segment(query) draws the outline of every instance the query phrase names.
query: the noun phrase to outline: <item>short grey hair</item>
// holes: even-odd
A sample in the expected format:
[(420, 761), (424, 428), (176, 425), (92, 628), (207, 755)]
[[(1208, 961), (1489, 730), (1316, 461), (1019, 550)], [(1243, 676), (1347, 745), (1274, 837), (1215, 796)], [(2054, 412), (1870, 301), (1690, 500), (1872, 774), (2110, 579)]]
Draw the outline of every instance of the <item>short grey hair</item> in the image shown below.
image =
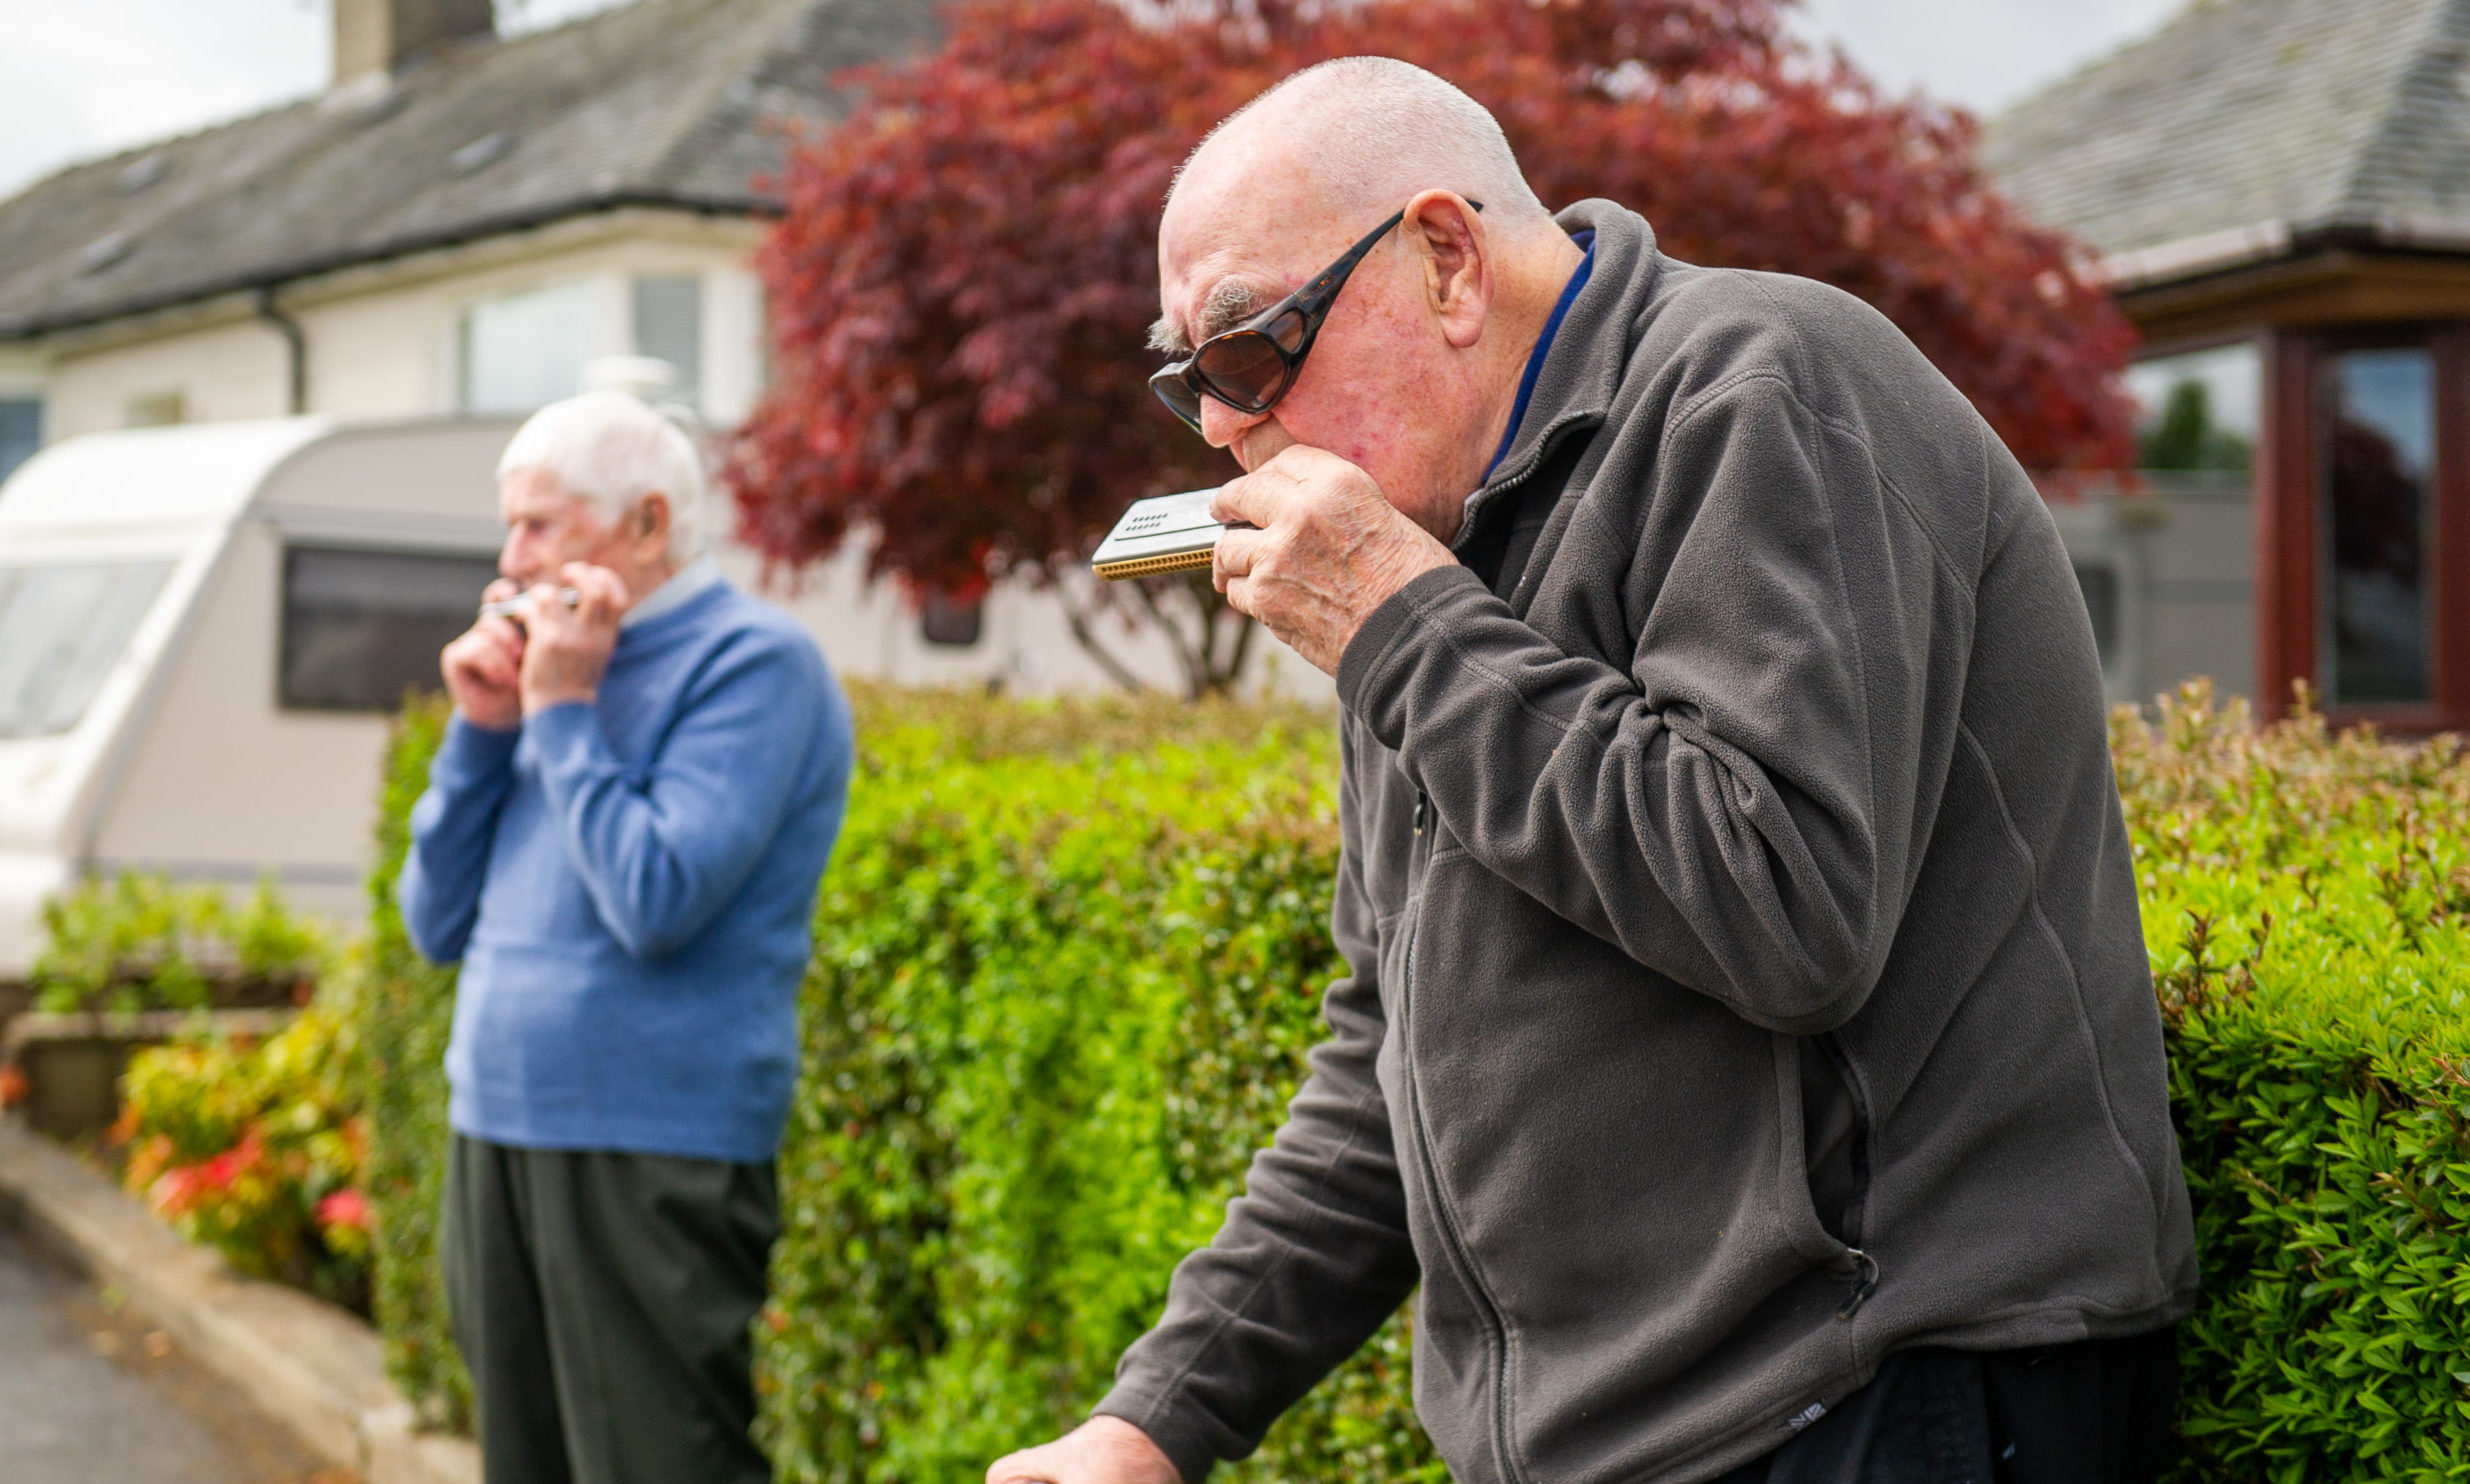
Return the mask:
[(523, 469), (547, 472), (567, 494), (592, 501), (612, 522), (653, 492), (666, 497), (671, 513), (668, 553), (676, 561), (688, 560), (703, 551), (706, 484), (702, 461), (692, 437), (680, 425), (627, 393), (606, 390), (588, 392), (542, 407), (518, 429), (500, 459), (496, 473), (500, 481)]

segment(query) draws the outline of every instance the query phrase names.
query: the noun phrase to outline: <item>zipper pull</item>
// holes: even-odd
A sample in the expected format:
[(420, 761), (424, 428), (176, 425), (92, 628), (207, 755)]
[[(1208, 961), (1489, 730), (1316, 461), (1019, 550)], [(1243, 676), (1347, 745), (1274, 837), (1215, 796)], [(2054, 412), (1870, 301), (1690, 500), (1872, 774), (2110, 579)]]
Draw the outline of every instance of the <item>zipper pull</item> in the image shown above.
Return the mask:
[(1413, 833), (1420, 837), (1424, 832), (1429, 815), (1429, 799), (1427, 794), (1419, 790), (1413, 818)]
[(1858, 1265), (1855, 1281), (1850, 1294), (1837, 1313), (1838, 1320), (1850, 1320), (1873, 1293), (1879, 1280), (1879, 1267), (1875, 1259), (1862, 1249), (1848, 1248), (1848, 1252)]

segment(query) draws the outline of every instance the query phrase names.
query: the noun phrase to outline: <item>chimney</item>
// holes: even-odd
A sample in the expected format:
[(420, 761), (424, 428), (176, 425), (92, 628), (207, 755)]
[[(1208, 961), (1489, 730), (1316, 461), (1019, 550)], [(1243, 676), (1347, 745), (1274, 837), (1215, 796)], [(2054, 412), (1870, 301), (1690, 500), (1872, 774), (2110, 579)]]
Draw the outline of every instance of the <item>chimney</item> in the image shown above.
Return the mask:
[(369, 75), (390, 73), (437, 44), (468, 37), (484, 37), (494, 35), (494, 0), (333, 0), (334, 58), (333, 84), (338, 87)]

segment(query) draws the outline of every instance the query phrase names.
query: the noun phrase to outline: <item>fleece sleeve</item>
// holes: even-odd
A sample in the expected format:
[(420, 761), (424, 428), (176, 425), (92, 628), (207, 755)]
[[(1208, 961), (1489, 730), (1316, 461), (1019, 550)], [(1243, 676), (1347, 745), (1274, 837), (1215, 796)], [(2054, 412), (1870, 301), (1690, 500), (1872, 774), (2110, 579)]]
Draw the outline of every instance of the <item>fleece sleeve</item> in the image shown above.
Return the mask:
[(646, 763), (633, 767), (619, 761), (603, 735), (594, 705), (577, 701), (544, 709), (526, 718), (523, 734), (572, 861), (603, 923), (628, 954), (645, 958), (662, 956), (686, 945), (723, 910), (763, 858), (824, 728), (827, 688), (791, 645), (752, 637), (722, 649), (695, 677), (668, 732)]
[(1563, 541), (1620, 545), (1633, 576), (1625, 591), (1600, 595), (1606, 614), (1638, 637), (1628, 669), (1564, 652), (1461, 567), (1427, 572), (1374, 613), (1341, 656), (1339, 696), (1392, 748), (1448, 832), (1481, 863), (1572, 923), (1760, 1026), (1798, 1035), (1828, 1031), (1859, 1010), (1881, 971), (1899, 923), (1913, 839), (1920, 714), (1933, 700), (1912, 648), (1930, 634), (1929, 606), (1945, 595), (1927, 555), (1905, 566), (1843, 557), (1848, 536), (1875, 547), (1893, 499), (1858, 440), (1814, 414), (1779, 377), (1751, 376), (1677, 417), (1661, 438), (1642, 530), (1610, 531), (1593, 507), (1580, 506)]
[(397, 885), (398, 902), (408, 937), (419, 952), (434, 963), (459, 961), (476, 921), (499, 814), (512, 780), (512, 761), (520, 733), (477, 727), (458, 715), (451, 719), (430, 767), (429, 784), (410, 816), (411, 841)]
[(1373, 1066), (1384, 1035), (1371, 911), (1361, 884), (1350, 791), (1342, 786), (1343, 857), (1333, 904), (1333, 935), (1351, 971), (1327, 990), (1323, 1010), (1332, 1035), (1311, 1053), (1308, 1074), (1271, 1146), (1258, 1154), (1213, 1243), (1185, 1258), (1174, 1271), (1163, 1318), (1120, 1361), (1115, 1385), (1095, 1410), (1138, 1425), (1169, 1456), (1187, 1484), (1199, 1484), (1217, 1461), (1248, 1457), (1274, 1420), (1372, 1335), (1412, 1290), (1418, 1277), (1386, 1108)]

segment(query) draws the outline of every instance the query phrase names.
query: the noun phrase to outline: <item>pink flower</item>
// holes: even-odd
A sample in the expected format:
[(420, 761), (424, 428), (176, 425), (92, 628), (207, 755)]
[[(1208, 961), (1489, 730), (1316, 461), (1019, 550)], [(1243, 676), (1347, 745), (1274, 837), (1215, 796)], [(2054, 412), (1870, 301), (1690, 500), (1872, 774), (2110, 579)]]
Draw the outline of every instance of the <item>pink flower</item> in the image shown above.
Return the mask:
[(366, 1197), (359, 1189), (347, 1187), (327, 1195), (318, 1202), (315, 1214), (320, 1227), (342, 1226), (367, 1232), (371, 1224), (371, 1211)]

